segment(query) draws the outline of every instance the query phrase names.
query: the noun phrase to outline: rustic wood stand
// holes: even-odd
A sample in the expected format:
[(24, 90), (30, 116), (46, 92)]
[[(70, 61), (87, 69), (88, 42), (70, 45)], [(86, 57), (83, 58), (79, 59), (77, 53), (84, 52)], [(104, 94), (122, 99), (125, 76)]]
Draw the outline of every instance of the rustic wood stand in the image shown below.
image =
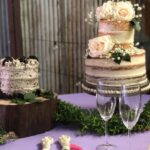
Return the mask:
[(0, 100), (0, 126), (8, 132), (10, 131), (14, 131), (18, 137), (25, 137), (30, 136), (44, 132), (49, 130), (54, 127), (55, 121), (55, 117), (57, 106), (57, 101), (55, 100), (50, 100), (43, 98), (37, 98), (41, 101), (40, 102), (28, 103), (22, 105), (18, 105), (13, 103), (12, 104), (10, 100)]

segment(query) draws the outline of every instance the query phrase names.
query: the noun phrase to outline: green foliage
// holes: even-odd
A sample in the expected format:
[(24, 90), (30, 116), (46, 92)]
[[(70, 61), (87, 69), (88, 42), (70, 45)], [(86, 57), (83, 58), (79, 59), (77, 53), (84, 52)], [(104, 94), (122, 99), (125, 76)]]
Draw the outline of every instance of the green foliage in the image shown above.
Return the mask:
[(115, 60), (113, 61), (117, 63), (120, 64), (122, 60), (126, 61), (131, 62), (131, 58), (129, 54), (125, 52), (124, 51), (123, 49), (119, 48), (116, 48), (120, 50), (117, 50), (111, 53), (111, 56), (112, 60)]
[(5, 139), (4, 141), (3, 137), (6, 133), (1, 127), (0, 130), (0, 145), (4, 144), (5, 143)]
[(39, 91), (30, 92), (32, 93), (18, 94), (14, 95), (14, 96), (11, 101), (13, 102), (11, 103), (17, 103), (15, 104), (21, 105), (25, 104), (27, 101), (28, 103), (41, 102), (37, 99), (35, 98), (39, 97), (43, 97), (49, 99), (50, 99), (50, 100), (55, 98), (54, 92), (50, 91), (45, 91), (37, 90)]
[(28, 93), (24, 94), (24, 100), (28, 101), (33, 100), (37, 97), (36, 96), (34, 93)]
[(135, 28), (134, 29), (139, 32), (141, 29), (140, 20), (135, 18), (131, 21), (131, 25)]
[(35, 93), (24, 93), (26, 94), (22, 94), (21, 98), (19, 94), (19, 96), (16, 95), (12, 100), (12, 103), (15, 103), (19, 105), (25, 104), (27, 102), (32, 103), (38, 100), (35, 99), (36, 97)]
[(55, 97), (55, 96), (54, 92), (50, 91), (44, 91), (40, 93), (40, 96), (48, 99), (54, 99)]
[[(100, 135), (103, 135), (104, 133), (104, 123), (101, 118), (97, 110), (91, 110), (81, 109), (80, 107), (74, 106), (70, 104), (66, 103), (62, 101), (59, 101), (57, 116), (57, 117), (56, 121), (59, 123), (66, 124), (70, 124), (79, 126), (81, 133), (91, 132), (92, 133), (96, 133)], [(119, 115), (119, 113), (115, 113), (112, 118), (113, 119), (110, 119), (108, 126), (108, 130), (109, 134), (114, 135), (120, 134), (127, 133), (127, 130), (123, 124)], [(136, 126), (134, 127), (133, 132), (140, 132), (145, 131), (150, 129), (150, 101), (146, 106)]]

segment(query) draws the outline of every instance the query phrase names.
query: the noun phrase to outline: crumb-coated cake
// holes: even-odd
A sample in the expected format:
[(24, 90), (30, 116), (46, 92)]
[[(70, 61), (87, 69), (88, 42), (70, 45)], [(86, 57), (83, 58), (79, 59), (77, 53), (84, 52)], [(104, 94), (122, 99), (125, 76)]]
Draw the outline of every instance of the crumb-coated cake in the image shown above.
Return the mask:
[(12, 95), (15, 93), (19, 93), (23, 94), (24, 93), (28, 93), (33, 91), (39, 88), (39, 64), (38, 59), (34, 56), (29, 56), (28, 58), (24, 57), (23, 57), (16, 59), (15, 59), (11, 57), (7, 57), (0, 60), (0, 88), (1, 92), (6, 94), (8, 95)]
[(82, 85), (84, 90), (90, 93), (96, 93), (96, 85), (99, 80), (104, 79), (109, 84), (114, 86), (111, 92), (115, 92), (115, 88), (118, 88), (122, 84), (137, 84), (137, 83), (141, 85), (142, 91), (146, 91), (150, 88), (149, 86), (149, 82), (146, 75), (145, 58), (145, 49), (136, 48), (134, 45), (134, 35), (135, 29), (140, 30), (139, 22), (141, 15), (136, 15), (136, 10), (140, 11), (142, 8), (138, 4), (134, 5), (127, 1), (122, 1), (116, 2), (112, 1), (108, 1), (101, 6), (97, 8), (96, 13), (96, 17), (99, 23), (98, 33), (98, 37), (89, 40), (88, 48), (86, 52), (85, 65), (85, 81)]

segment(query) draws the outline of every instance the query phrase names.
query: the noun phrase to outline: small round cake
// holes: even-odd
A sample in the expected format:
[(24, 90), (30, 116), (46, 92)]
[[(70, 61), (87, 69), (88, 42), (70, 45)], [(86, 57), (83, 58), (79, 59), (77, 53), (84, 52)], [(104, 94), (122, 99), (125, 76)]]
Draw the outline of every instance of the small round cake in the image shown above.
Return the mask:
[(7, 57), (0, 60), (0, 88), (1, 92), (6, 94), (8, 95), (12, 95), (16, 93), (22, 93), (20, 94), (28, 93), (32, 92), (39, 88), (39, 64), (38, 59), (34, 56), (27, 57), (29, 58), (24, 57), (17, 59), (15, 59), (11, 57)]

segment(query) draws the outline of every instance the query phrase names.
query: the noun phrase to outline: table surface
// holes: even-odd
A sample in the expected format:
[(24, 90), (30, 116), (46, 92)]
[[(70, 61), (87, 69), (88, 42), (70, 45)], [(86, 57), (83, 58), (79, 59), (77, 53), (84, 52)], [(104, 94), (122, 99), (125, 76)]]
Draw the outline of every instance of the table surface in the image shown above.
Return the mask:
[[(61, 148), (59, 144), (58, 143), (58, 138), (63, 134), (69, 135), (71, 138), (71, 143), (79, 145), (84, 149), (82, 150), (95, 150), (97, 145), (104, 143), (105, 139), (104, 136), (91, 135), (91, 134), (86, 135), (82, 136), (78, 134), (78, 130), (77, 129), (65, 126), (60, 126), (56, 127), (50, 131), (44, 133), (29, 137), (16, 140), (17, 141), (10, 142), (4, 145), (0, 146), (0, 150), (41, 150), (41, 139), (45, 136), (50, 136), (54, 138), (55, 143), (52, 145), (51, 150), (61, 150)], [(95, 97), (84, 93), (79, 93), (77, 94), (72, 94), (60, 95), (59, 98), (67, 102), (80, 106), (84, 108), (95, 108), (96, 104)], [(132, 149), (130, 150), (148, 150), (148, 148), (150, 144), (150, 131), (148, 131), (143, 133), (131, 135), (130, 141), (131, 143)], [(126, 135), (120, 135), (118, 136), (111, 136), (109, 137), (109, 141), (113, 144), (117, 145), (117, 150), (127, 150), (128, 148), (128, 136)], [(144, 95), (142, 99), (144, 104), (145, 103), (150, 99), (150, 95)]]

